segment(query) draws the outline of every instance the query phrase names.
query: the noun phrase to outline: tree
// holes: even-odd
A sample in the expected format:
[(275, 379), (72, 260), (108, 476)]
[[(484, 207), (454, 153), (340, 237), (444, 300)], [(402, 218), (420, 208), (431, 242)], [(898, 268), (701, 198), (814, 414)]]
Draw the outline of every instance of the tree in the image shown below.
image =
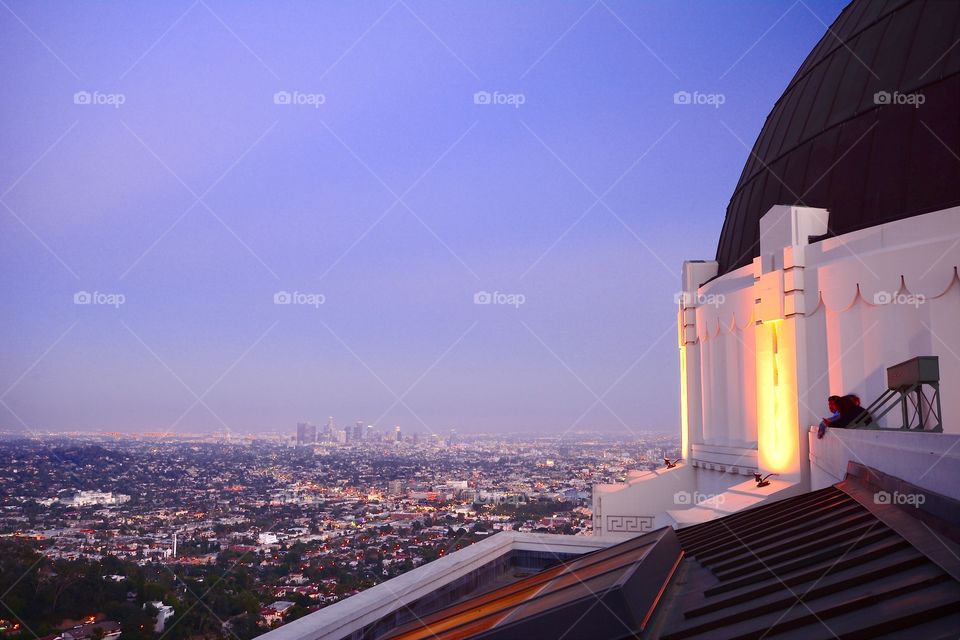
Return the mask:
[(144, 602), (155, 601), (162, 601), (168, 593), (168, 589), (164, 586), (156, 582), (146, 582), (142, 590), (142, 599)]
[[(59, 560), (54, 563), (54, 575), (51, 576), (53, 584), (53, 594), (51, 608), (55, 614), (58, 612), (58, 607), (61, 597), (75, 584), (84, 578), (88, 569), (85, 562), (81, 561), (73, 561)], [(69, 614), (74, 614), (77, 612), (69, 612)]]

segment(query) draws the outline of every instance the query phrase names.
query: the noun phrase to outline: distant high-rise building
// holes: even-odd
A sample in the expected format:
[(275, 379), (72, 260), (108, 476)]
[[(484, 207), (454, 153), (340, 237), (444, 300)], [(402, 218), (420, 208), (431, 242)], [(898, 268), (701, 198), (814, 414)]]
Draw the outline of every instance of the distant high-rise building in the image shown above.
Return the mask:
[(307, 422), (301, 422), (297, 424), (297, 432), (296, 441), (297, 445), (301, 445), (315, 443), (317, 440), (317, 426)]
[(388, 482), (388, 495), (393, 496), (401, 496), (403, 493), (403, 481), (396, 479)]
[(395, 428), (394, 441), (397, 442), (401, 442), (402, 438), (401, 433), (401, 429), (399, 425), (396, 425)]
[(336, 432), (332, 415), (328, 419), (327, 423), (318, 429), (318, 441), (331, 442), (336, 442)]
[(374, 429), (373, 425), (367, 425), (365, 429), (364, 440), (370, 442), (374, 442)]
[(364, 437), (364, 426), (363, 421), (359, 420), (355, 424), (353, 428), (353, 439), (355, 442), (359, 442), (363, 441)]
[(448, 446), (454, 446), (457, 441), (457, 435), (455, 429), (450, 429), (448, 440)]

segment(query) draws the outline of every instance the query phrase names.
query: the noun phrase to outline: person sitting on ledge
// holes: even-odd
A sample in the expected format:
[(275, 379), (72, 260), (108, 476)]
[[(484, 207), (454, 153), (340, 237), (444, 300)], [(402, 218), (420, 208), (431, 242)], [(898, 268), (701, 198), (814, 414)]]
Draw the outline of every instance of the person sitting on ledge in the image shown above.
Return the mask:
[[(850, 394), (837, 399), (836, 404), (839, 414), (822, 420), (818, 429), (818, 438), (823, 438), (827, 427), (838, 428), (848, 428), (850, 424), (856, 421), (860, 424), (866, 425), (872, 423), (872, 418), (860, 405), (860, 398), (854, 394)], [(867, 414), (865, 418), (861, 417)], [(835, 397), (831, 396), (831, 400)]]
[[(841, 423), (833, 426), (845, 428), (851, 428), (850, 425), (854, 422), (858, 423), (853, 428), (869, 425), (873, 422), (872, 416), (861, 405), (861, 401), (859, 396), (855, 394), (850, 394), (841, 399), (840, 403), (841, 409)], [(849, 401), (849, 415), (844, 419), (843, 408), (845, 399)]]
[(834, 419), (840, 416), (840, 411), (839, 407), (840, 405), (841, 397), (836, 395), (832, 395), (828, 397), (828, 409), (832, 415), (828, 420)]
[(820, 423), (818, 430), (818, 438), (822, 438), (827, 427), (834, 420), (838, 419), (840, 416), (839, 404), (842, 397), (835, 395), (828, 396), (828, 409), (832, 415), (828, 418), (824, 418)]

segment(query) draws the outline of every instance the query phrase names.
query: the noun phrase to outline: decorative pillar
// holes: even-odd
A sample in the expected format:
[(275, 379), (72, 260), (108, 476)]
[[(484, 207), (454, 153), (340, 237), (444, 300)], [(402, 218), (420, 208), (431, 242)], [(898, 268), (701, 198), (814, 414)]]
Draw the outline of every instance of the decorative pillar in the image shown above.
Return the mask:
[(692, 450), (691, 445), (703, 443), (703, 413), (700, 345), (697, 338), (696, 323), (696, 310), (700, 303), (699, 286), (717, 275), (719, 264), (715, 261), (684, 261), (682, 268), (682, 289), (678, 297), (678, 336), (680, 359), (681, 456), (688, 462), (691, 458)]
[(805, 384), (807, 376), (806, 318), (804, 304), (804, 288), (805, 248), (811, 237), (827, 233), (828, 212), (823, 209), (778, 205), (771, 208), (760, 220), (760, 256), (754, 259), (756, 385), (757, 399), (758, 466), (763, 473), (778, 473), (781, 480), (809, 485), (809, 466), (806, 432), (809, 425)]

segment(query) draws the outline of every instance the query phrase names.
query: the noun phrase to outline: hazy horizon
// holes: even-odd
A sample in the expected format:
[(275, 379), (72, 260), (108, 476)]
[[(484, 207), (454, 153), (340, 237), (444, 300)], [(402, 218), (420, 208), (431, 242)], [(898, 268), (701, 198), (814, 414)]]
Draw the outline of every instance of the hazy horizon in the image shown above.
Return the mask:
[[(293, 430), (298, 421), (376, 424), (412, 432), (673, 432), (679, 429), (675, 294), (682, 260), (713, 258), (727, 202), (764, 119), (802, 61), (845, 4), (839, 1), (740, 3), (445, 3), (410, 1), (318, 6), (298, 3), (235, 4), (198, 0), (191, 2), (86, 5), (10, 2), (0, 11), (0, 29), (10, 61), (0, 73), (9, 91), (0, 109), (5, 152), (0, 160), (3, 292), (0, 306), (0, 430), (30, 432), (79, 430), (185, 432)], [(704, 99), (701, 104), (676, 104), (677, 91)]]

